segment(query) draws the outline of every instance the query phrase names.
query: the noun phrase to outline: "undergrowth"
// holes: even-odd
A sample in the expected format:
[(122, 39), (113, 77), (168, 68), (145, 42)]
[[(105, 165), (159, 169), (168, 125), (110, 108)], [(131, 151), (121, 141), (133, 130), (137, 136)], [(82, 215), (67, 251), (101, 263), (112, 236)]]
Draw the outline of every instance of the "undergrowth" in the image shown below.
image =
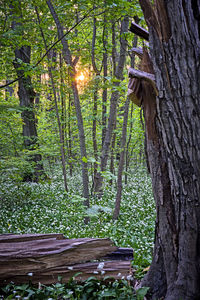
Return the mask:
[[(151, 187), (151, 181), (144, 168), (135, 168), (129, 176), (129, 180), (128, 184), (124, 186), (122, 197), (121, 210), (119, 218), (116, 222), (112, 220), (112, 215), (114, 207), (116, 193), (116, 189), (115, 185), (111, 186), (107, 182), (104, 186), (104, 193), (101, 199), (91, 197), (90, 202), (90, 209), (86, 210), (83, 204), (83, 199), (81, 196), (81, 179), (80, 172), (76, 172), (73, 177), (68, 177), (69, 193), (64, 192), (62, 177), (59, 171), (55, 168), (50, 176), (50, 180), (38, 183), (24, 183), (11, 180), (5, 176), (1, 176), (0, 183), (0, 233), (13, 233), (17, 234), (30, 233), (63, 233), (66, 238), (97, 237), (103, 238), (106, 237), (111, 239), (117, 246), (124, 247), (131, 247), (134, 251), (134, 258), (133, 265), (138, 272), (138, 276), (143, 275), (143, 270), (148, 267), (151, 262), (154, 232), (155, 210)], [(90, 221), (88, 225), (84, 224), (84, 219), (86, 215), (90, 215)]]

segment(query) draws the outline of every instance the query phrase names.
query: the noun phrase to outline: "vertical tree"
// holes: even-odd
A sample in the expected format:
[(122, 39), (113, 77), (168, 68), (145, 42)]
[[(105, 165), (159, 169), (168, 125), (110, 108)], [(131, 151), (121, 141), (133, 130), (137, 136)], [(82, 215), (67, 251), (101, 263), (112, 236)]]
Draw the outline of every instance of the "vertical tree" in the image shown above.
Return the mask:
[(64, 32), (63, 27), (56, 12), (52, 3), (50, 0), (46, 1), (57, 28), (58, 36), (61, 40), (63, 48), (63, 57), (67, 65), (70, 66), (70, 72), (69, 72), (71, 80), (71, 87), (73, 92), (75, 109), (76, 109), (77, 123), (79, 132), (79, 136), (81, 156), (82, 171), (83, 191), (83, 196), (86, 200), (84, 202), (86, 206), (89, 206), (89, 180), (88, 173), (87, 156), (85, 140), (85, 136), (81, 108), (78, 90), (75, 75), (76, 77), (76, 65), (78, 61), (78, 57), (73, 58), (71, 53), (67, 39), (62, 36), (64, 36)]
[[(25, 148), (31, 152), (33, 151), (34, 154), (29, 154), (29, 162), (33, 163), (33, 172), (28, 170), (24, 176), (24, 181), (33, 181), (38, 182), (40, 175), (44, 174), (43, 166), (42, 162), (42, 158), (40, 154), (35, 152), (39, 151), (38, 139), (34, 109), (34, 99), (36, 95), (32, 84), (30, 75), (24, 75), (27, 71), (30, 64), (31, 56), (31, 46), (22, 46), (14, 50), (15, 55), (15, 59), (13, 62), (18, 78), (19, 76), (18, 84), (19, 88), (18, 93), (20, 104), (23, 110), (21, 115), (23, 120), (23, 130), (24, 144)], [(16, 32), (21, 32), (23, 35), (23, 27), (21, 21), (18, 21), (22, 18), (21, 13), (21, 2), (17, 3), (13, 2), (10, 6), (11, 15), (13, 19), (12, 24), (12, 29)]]
[(200, 291), (199, 279), (200, 275), (199, 261), (200, 257), (200, 211), (199, 207), (200, 191), (200, 170), (199, 166), (200, 160), (200, 102), (199, 98), (200, 84), (200, 66), (199, 62), (200, 52), (200, 1), (173, 0), (169, 1), (159, 0), (155, 1), (153, 6), (149, 0), (139, 0), (150, 32), (150, 47), (158, 92), (158, 96), (154, 100), (150, 97), (146, 104), (147, 134), (147, 149), (157, 213), (155, 243), (153, 260), (149, 271), (142, 284), (151, 287), (153, 300), (163, 297), (167, 300), (173, 300), (182, 299), (186, 300), (199, 299)]
[[(124, 33), (128, 31), (129, 21), (129, 19), (127, 15), (121, 22), (121, 32), (120, 49), (120, 53), (118, 62), (115, 74), (114, 73), (115, 78), (114, 85), (110, 101), (110, 110), (107, 128), (103, 146), (102, 148), (101, 161), (101, 172), (104, 172), (106, 168), (108, 159), (113, 130), (116, 118), (117, 105), (119, 96), (119, 90), (118, 88), (123, 77), (123, 73), (125, 62), (126, 56), (127, 42), (123, 35)], [(100, 172), (99, 171), (95, 185), (95, 192), (100, 192), (102, 185), (103, 179)]]
[[(60, 147), (61, 158), (63, 175), (64, 181), (64, 186), (66, 191), (68, 191), (67, 181), (66, 168), (65, 152), (64, 143), (64, 131), (62, 127), (61, 120), (59, 113), (57, 97), (55, 82), (53, 75), (52, 68), (51, 64), (53, 60), (52, 61), (50, 53), (47, 54), (48, 64), (48, 71), (51, 82), (52, 92), (53, 90), (53, 96), (55, 107), (57, 120), (59, 133)], [(39, 13), (37, 7), (35, 7), (35, 9), (37, 16), (38, 21), (40, 28), (41, 35), (45, 46), (45, 50), (48, 51), (48, 48), (46, 40), (44, 34), (43, 30), (40, 23), (40, 18)], [(56, 58), (56, 54), (54, 50), (54, 59)], [(63, 110), (63, 100), (62, 101), (62, 112)], [(61, 94), (61, 98), (63, 99), (62, 96), (62, 92)]]

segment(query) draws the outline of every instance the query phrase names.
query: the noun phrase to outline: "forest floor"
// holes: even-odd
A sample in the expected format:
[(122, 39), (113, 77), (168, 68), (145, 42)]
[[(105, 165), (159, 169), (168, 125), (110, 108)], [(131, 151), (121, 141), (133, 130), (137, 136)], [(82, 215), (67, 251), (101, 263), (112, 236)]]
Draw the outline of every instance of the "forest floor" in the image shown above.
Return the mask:
[[(112, 215), (115, 203), (116, 189), (115, 183), (111, 187), (107, 181), (104, 187), (104, 193), (102, 199), (91, 197), (90, 202), (90, 208), (86, 210), (83, 204), (83, 199), (81, 196), (81, 179), (80, 172), (75, 172), (73, 176), (68, 178), (69, 193), (64, 192), (62, 177), (59, 169), (55, 167), (49, 176), (52, 179), (39, 183), (26, 183), (18, 182), (9, 179), (8, 174), (0, 177), (0, 233), (63, 233), (66, 238), (96, 237), (105, 238), (110, 238), (117, 246), (124, 247), (131, 247), (134, 251), (134, 257), (133, 266), (137, 271), (136, 273), (139, 278), (143, 276), (146, 268), (150, 265), (153, 245), (155, 217), (155, 207), (152, 194), (151, 181), (144, 167), (134, 167), (128, 177), (128, 184), (124, 185), (120, 215), (117, 221), (112, 221)], [(84, 221), (86, 214), (90, 216), (90, 222), (86, 225)]]

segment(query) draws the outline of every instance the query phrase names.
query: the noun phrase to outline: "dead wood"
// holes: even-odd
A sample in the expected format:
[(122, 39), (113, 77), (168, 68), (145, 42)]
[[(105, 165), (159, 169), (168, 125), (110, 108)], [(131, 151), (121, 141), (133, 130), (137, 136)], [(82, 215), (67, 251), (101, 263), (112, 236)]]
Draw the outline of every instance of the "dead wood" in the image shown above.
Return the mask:
[(19, 284), (31, 282), (33, 285), (37, 285), (39, 282), (43, 284), (48, 285), (58, 282), (58, 277), (60, 277), (63, 283), (67, 283), (71, 278), (75, 276), (75, 280), (79, 282), (83, 281), (92, 276), (96, 277), (98, 279), (102, 279), (106, 277), (104, 276), (109, 276), (115, 279), (120, 279), (125, 278), (126, 280), (128, 276), (132, 275), (132, 271), (130, 261), (107, 261), (103, 262), (91, 262), (66, 266), (62, 266), (54, 268), (51, 268), (45, 271), (39, 272), (32, 272), (28, 274), (24, 275), (15, 275), (5, 278), (4, 281), (0, 281), (0, 283), (5, 285), (12, 281), (16, 283), (14, 284)]
[(134, 22), (133, 23), (132, 21), (131, 26), (129, 30), (133, 33), (140, 37), (145, 39), (145, 40), (149, 41), (149, 32)]
[[(9, 234), (5, 235), (0, 235), (0, 285), (4, 285), (12, 281), (16, 283), (23, 283), (31, 281), (35, 284), (39, 282), (45, 284), (49, 284), (57, 282), (58, 276), (62, 277), (65, 283), (78, 272), (81, 272), (77, 280), (84, 280), (90, 276), (96, 276), (100, 279), (102, 275), (109, 275), (116, 279), (122, 276), (129, 276), (131, 271), (130, 260), (133, 259), (133, 249), (118, 248), (108, 239), (89, 238), (71, 239), (65, 239), (62, 234), (34, 234), (16, 235)], [(105, 260), (113, 260), (101, 263), (102, 268), (99, 267), (99, 260)], [(122, 275), (118, 276), (119, 272)]]

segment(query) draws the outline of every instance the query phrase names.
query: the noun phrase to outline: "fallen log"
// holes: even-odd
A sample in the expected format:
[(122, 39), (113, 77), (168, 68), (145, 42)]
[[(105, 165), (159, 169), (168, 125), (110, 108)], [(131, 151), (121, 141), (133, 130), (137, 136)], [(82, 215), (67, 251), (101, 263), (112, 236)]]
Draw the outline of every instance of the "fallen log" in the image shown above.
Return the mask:
[[(75, 280), (79, 282), (83, 281), (92, 276), (98, 279), (102, 279), (106, 276), (110, 276), (110, 280), (115, 279), (122, 279), (133, 280), (132, 273), (130, 262), (126, 261), (106, 261), (104, 262), (90, 262), (81, 264), (77, 264), (69, 266), (61, 266), (56, 268), (52, 268), (42, 272), (31, 272), (26, 275), (14, 275), (11, 277), (4, 279), (3, 284), (1, 285), (6, 285), (12, 281), (16, 284), (22, 284), (31, 282), (33, 285), (37, 285), (39, 283), (47, 285), (53, 284), (59, 281), (63, 283), (67, 283), (73, 276)], [(105, 264), (102, 266), (101, 268), (101, 264)]]
[[(30, 281), (34, 284), (41, 283), (46, 284), (57, 283), (59, 275), (65, 283), (78, 272), (82, 273), (76, 279), (83, 280), (91, 276), (95, 276), (102, 279), (103, 274), (111, 276), (118, 280), (120, 277), (126, 277), (131, 275), (131, 266), (130, 261), (124, 260), (133, 256), (130, 250), (119, 249), (108, 239), (89, 238), (71, 239), (65, 239), (62, 234), (46, 234), (27, 235), (0, 235), (0, 285), (5, 285), (11, 281), (20, 284), (25, 283)], [(112, 261), (99, 262), (99, 260), (105, 260), (110, 258), (112, 256)], [(124, 261), (115, 261), (123, 258)]]

